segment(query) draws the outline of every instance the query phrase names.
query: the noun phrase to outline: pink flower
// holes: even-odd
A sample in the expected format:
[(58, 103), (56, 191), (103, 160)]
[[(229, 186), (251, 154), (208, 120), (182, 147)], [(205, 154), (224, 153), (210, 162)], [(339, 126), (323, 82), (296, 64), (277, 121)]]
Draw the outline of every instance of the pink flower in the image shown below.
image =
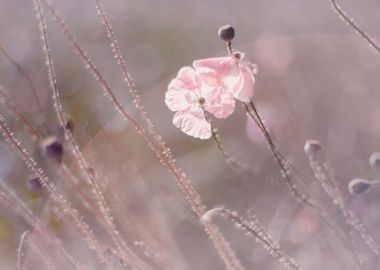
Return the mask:
[(202, 59), (194, 61), (193, 64), (194, 68), (201, 74), (201, 79), (206, 83), (212, 86), (218, 86), (227, 89), (238, 101), (246, 102), (250, 101), (253, 95), (255, 82), (253, 71), (252, 64), (242, 61), (243, 55), (240, 53), (236, 53), (232, 56)]
[(169, 109), (176, 112), (173, 118), (173, 123), (176, 127), (181, 129), (185, 133), (191, 136), (202, 139), (206, 139), (210, 138), (212, 134), (211, 129), (211, 125), (204, 115), (206, 111), (218, 118), (225, 118), (232, 114), (234, 110), (235, 102), (231, 93), (225, 89), (222, 85), (206, 83), (201, 79), (208, 76), (203, 72), (210, 72), (209, 70), (197, 71), (190, 67), (183, 67), (178, 73), (177, 77), (170, 82), (165, 97), (165, 102)]

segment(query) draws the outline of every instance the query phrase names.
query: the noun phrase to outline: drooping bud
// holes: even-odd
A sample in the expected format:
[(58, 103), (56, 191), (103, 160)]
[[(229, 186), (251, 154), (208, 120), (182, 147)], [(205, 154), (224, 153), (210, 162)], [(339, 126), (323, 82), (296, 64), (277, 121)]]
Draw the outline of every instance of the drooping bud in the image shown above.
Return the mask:
[(371, 185), (371, 182), (369, 181), (370, 180), (357, 178), (350, 181), (348, 185), (349, 192), (354, 195), (357, 195), (363, 193), (367, 191)]
[(380, 152), (376, 152), (372, 153), (369, 159), (369, 163), (372, 168), (376, 174), (380, 174)]
[(26, 185), (27, 189), (32, 192), (37, 193), (41, 193), (42, 189), (42, 185), (39, 177), (32, 177), (28, 179), (27, 178)]
[(233, 39), (235, 35), (235, 31), (233, 27), (229, 25), (225, 25), (218, 29), (218, 35), (220, 39), (227, 42), (232, 40)]
[(43, 154), (48, 158), (53, 160), (58, 163), (61, 163), (63, 154), (63, 147), (60, 141), (54, 136), (51, 136), (44, 139), (41, 144)]
[(321, 146), (319, 141), (317, 140), (309, 140), (305, 142), (304, 148), (304, 152), (308, 155), (314, 155), (318, 153), (321, 149)]

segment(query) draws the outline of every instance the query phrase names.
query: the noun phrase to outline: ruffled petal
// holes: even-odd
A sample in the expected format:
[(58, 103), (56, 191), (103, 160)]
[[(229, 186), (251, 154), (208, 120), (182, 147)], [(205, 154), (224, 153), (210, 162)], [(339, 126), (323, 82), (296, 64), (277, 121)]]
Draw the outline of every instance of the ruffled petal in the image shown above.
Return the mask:
[(218, 73), (213, 69), (206, 67), (201, 67), (196, 70), (199, 77), (202, 82), (203, 83), (212, 86), (219, 86), (224, 83), (223, 82), (220, 77)]
[(215, 58), (209, 58), (197, 60), (193, 62), (193, 67), (197, 70), (201, 69), (202, 68), (206, 68), (214, 70), (220, 77), (231, 76), (238, 76), (239, 72), (238, 64), (235, 58), (231, 57), (217, 57)]
[(235, 98), (243, 102), (247, 102), (250, 101), (253, 96), (255, 83), (255, 80), (253, 72), (247, 65), (241, 64), (240, 67), (240, 74), (238, 82), (230, 86), (231, 92)]
[(170, 87), (165, 94), (165, 102), (168, 108), (172, 111), (177, 111), (189, 109), (192, 104), (191, 103), (191, 93), (189, 90), (177, 88), (175, 87)]
[[(193, 90), (198, 89), (201, 83), (199, 78), (196, 72), (193, 68), (189, 67), (184, 67), (179, 70), (179, 71), (176, 78), (179, 82), (182, 82), (182, 86), (184, 89)], [(169, 89), (170, 87), (172, 85), (169, 85)], [(175, 85), (178, 86), (178, 85), (179, 84)]]
[(211, 129), (211, 125), (206, 119), (202, 110), (200, 109), (191, 109), (184, 111), (180, 111), (175, 114), (173, 118), (173, 124), (182, 131), (188, 135), (197, 138), (204, 139), (208, 139), (212, 136)]
[(182, 67), (178, 73), (177, 77), (171, 81), (168, 87), (168, 90), (165, 95), (165, 102), (169, 109), (173, 111), (178, 111), (187, 109), (192, 105), (194, 93), (198, 93), (201, 83), (200, 79), (194, 69), (190, 67)]

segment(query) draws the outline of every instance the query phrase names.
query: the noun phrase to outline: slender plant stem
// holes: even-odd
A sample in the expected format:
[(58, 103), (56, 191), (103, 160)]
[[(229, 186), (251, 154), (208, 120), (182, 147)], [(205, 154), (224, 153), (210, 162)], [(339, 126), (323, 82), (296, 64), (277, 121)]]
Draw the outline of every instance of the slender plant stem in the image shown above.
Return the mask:
[(221, 154), (224, 158), (228, 164), (238, 169), (243, 170), (247, 169), (248, 165), (240, 161), (229, 153), (227, 149), (225, 148), (220, 139), (220, 135), (217, 128), (212, 128), (212, 137), (215, 142), (218, 149)]
[(19, 152), (20, 156), (24, 161), (27, 166), (38, 176), (42, 184), (47, 190), (51, 195), (52, 199), (56, 201), (63, 209), (68, 214), (72, 217), (79, 230), (83, 235), (90, 248), (95, 250), (101, 262), (106, 264), (106, 267), (111, 270), (112, 266), (105, 257), (103, 253), (103, 249), (97, 240), (95, 236), (89, 228), (88, 224), (85, 223), (83, 219), (79, 214), (78, 210), (73, 207), (69, 202), (63, 195), (59, 193), (54, 184), (50, 182), (48, 178), (43, 171), (25, 149), (16, 139), (13, 134), (7, 126), (4, 121), (3, 117), (0, 114), (0, 130), (3, 135), (11, 146), (12, 146)]
[(85, 178), (93, 189), (97, 204), (106, 222), (105, 228), (110, 235), (119, 250), (121, 256), (124, 257), (124, 260), (129, 262), (138, 269), (150, 269), (150, 267), (137, 256), (127, 245), (119, 233), (111, 215), (97, 181), (89, 170), (89, 166), (84, 156), (81, 152), (70, 130), (66, 127), (66, 123), (60, 99), (54, 67), (53, 61), (48, 40), (47, 27), (43, 16), (43, 12), (40, 0), (34, 0), (36, 6), (38, 18), (40, 23), (40, 27), (42, 38), (45, 57), (48, 70), (49, 80), (53, 98), (54, 106), (59, 121), (64, 130), (65, 138), (72, 152), (79, 164), (79, 166)]
[(288, 188), (295, 197), (311, 209), (316, 215), (320, 217), (322, 221), (326, 224), (337, 238), (350, 252), (355, 260), (355, 261), (361, 270), (362, 266), (355, 251), (353, 249), (352, 245), (338, 227), (332, 222), (328, 218), (326, 214), (322, 209), (318, 207), (312, 199), (301, 191), (293, 180), (291, 176), (292, 169), (294, 169), (286, 159), (280, 152), (278, 148), (275, 144), (271, 137), (254, 104), (251, 100), (250, 102), (244, 104), (248, 114), (256, 123), (259, 127), (264, 136), (274, 158), (276, 162), (279, 166), (281, 170), (281, 174), (284, 179), (286, 183)]
[(361, 28), (348, 14), (347, 12), (343, 10), (339, 4), (337, 4), (336, 0), (330, 0), (331, 5), (334, 11), (352, 28), (353, 28), (356, 33), (361, 37), (379, 54), (380, 54), (380, 46), (363, 30)]
[(1, 44), (0, 45), (0, 50), (8, 60), (8, 61), (14, 65), (21, 75), (23, 77), (24, 77), (28, 84), (33, 96), (34, 100), (37, 105), (39, 110), (42, 112), (44, 112), (43, 106), (42, 105), (40, 101), (38, 96), (36, 87), (35, 87), (31, 78), (26, 70), (9, 54)]
[[(379, 247), (372, 237), (367, 231), (364, 225), (351, 209), (348, 208), (344, 202), (344, 199), (342, 195), (339, 191), (336, 179), (332, 170), (327, 160), (322, 148), (317, 153), (309, 155), (309, 164), (313, 171), (315, 177), (327, 195), (331, 198), (332, 202), (336, 205), (344, 217), (345, 221), (352, 233), (356, 233), (361, 239), (361, 240), (369, 249), (372, 252), (380, 259)], [(354, 238), (350, 232), (350, 234), (353, 244), (355, 239)]]
[(21, 236), (19, 244), (17, 250), (17, 270), (23, 270), (25, 269), (24, 262), (24, 258), (26, 250), (26, 246), (25, 244), (27, 240), (27, 238), (31, 231), (25, 231)]
[(5, 104), (14, 116), (22, 122), (24, 126), (28, 133), (30, 133), (33, 138), (41, 138), (41, 134), (40, 133), (26, 118), (18, 107), (12, 100), (4, 91), (0, 85), (0, 99), (3, 99)]
[(294, 259), (288, 255), (281, 249), (280, 245), (272, 240), (264, 229), (259, 223), (258, 219), (252, 215), (253, 221), (248, 221), (239, 216), (237, 212), (223, 207), (217, 207), (212, 209), (211, 209), (205, 214), (204, 219), (211, 219), (214, 215), (218, 215), (232, 222), (235, 226), (237, 228), (244, 231), (248, 236), (253, 237), (268, 251), (271, 256), (272, 256), (285, 266), (288, 270), (301, 270), (302, 268), (296, 263)]
[(34, 233), (39, 233), (38, 238), (52, 244), (60, 253), (66, 261), (70, 264), (73, 269), (78, 270), (81, 268), (78, 262), (76, 262), (72, 255), (68, 253), (61, 243), (56, 237), (56, 236), (52, 234), (44, 228), (42, 226), (39, 218), (34, 215), (19, 198), (17, 198), (13, 191), (9, 189), (7, 185), (3, 183), (0, 187), (6, 192), (0, 192), (0, 200), (2, 200), (11, 206), (10, 209), (17, 212), (26, 222), (32, 229)]
[[(138, 124), (124, 109), (122, 105), (114, 94), (109, 84), (99, 71), (89, 56), (79, 44), (69, 30), (64, 22), (50, 2), (46, 0), (42, 0), (55, 20), (74, 49), (93, 73), (114, 105), (118, 113), (120, 113), (124, 120), (128, 121), (131, 125), (142, 137), (161, 163), (165, 166), (173, 176), (175, 181), (183, 193), (185, 198), (198, 218), (200, 220), (206, 210), (206, 208), (195, 188), (191, 182), (182, 171), (181, 169), (176, 166), (174, 158), (172, 157), (170, 149), (166, 147), (162, 150), (156, 146), (154, 142), (145, 129)], [(213, 243), (219, 255), (223, 261), (227, 269), (232, 270), (243, 269), (237, 257), (219, 230), (217, 226), (210, 222), (202, 223), (206, 232)]]

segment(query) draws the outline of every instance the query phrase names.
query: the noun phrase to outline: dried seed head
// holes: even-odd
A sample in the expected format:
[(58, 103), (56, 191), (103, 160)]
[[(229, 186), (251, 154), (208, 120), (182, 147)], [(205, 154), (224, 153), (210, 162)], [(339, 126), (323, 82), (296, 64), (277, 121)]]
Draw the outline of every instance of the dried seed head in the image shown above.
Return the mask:
[(355, 195), (363, 193), (367, 191), (371, 185), (371, 182), (369, 181), (370, 180), (357, 178), (350, 181), (348, 185), (349, 191), (351, 194)]
[(317, 140), (307, 140), (304, 146), (304, 152), (308, 155), (314, 155), (318, 153), (321, 149), (321, 146), (319, 141)]
[(233, 27), (229, 25), (225, 25), (218, 29), (218, 35), (220, 39), (227, 42), (232, 40), (233, 39), (235, 35), (235, 31)]
[(372, 153), (369, 159), (369, 163), (371, 167), (372, 167), (375, 172), (376, 173), (380, 173), (380, 152), (376, 152)]
[(42, 191), (42, 185), (39, 177), (32, 177), (27, 180), (26, 185), (27, 189), (32, 192), (39, 193)]
[(46, 157), (55, 161), (56, 162), (61, 163), (63, 154), (63, 147), (61, 143), (56, 137), (52, 136), (46, 138), (42, 141), (41, 145), (43, 153)]

